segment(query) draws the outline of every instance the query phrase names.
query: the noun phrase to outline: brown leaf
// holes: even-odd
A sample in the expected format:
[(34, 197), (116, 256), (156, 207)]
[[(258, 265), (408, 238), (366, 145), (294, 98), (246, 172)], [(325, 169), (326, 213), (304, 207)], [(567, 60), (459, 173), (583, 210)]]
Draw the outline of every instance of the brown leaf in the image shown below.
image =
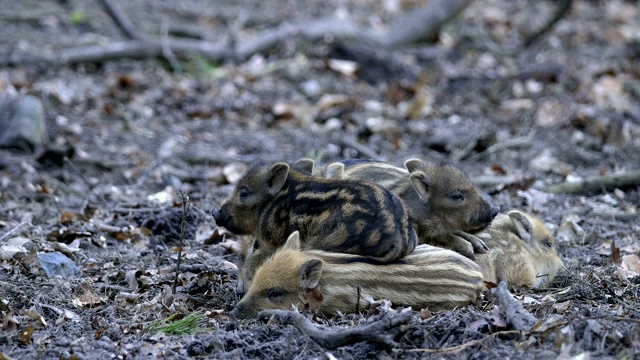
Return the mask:
[(429, 309), (425, 308), (426, 309), (421, 309), (419, 313), (421, 319), (424, 320), (431, 318), (433, 314), (432, 313)]
[(30, 323), (25, 329), (20, 332), (18, 337), (20, 342), (21, 342), (26, 345), (30, 345), (32, 337), (34, 330), (34, 326)]
[(204, 240), (204, 244), (207, 245), (215, 244), (220, 243), (220, 242), (225, 240), (225, 233), (223, 229), (219, 227), (216, 227), (213, 231), (209, 237)]
[(305, 309), (311, 311), (313, 315), (313, 320), (317, 322), (317, 313), (321, 304), (323, 300), (323, 296), (318, 287), (312, 289), (308, 289), (303, 295), (303, 299), (305, 303)]
[(22, 310), (22, 314), (23, 314), (37, 321), (43, 326), (47, 326), (47, 324), (44, 318), (33, 308), (25, 310)]
[(76, 220), (76, 216), (75, 214), (68, 211), (63, 211), (60, 217), (60, 222), (65, 225), (70, 223)]
[(611, 246), (611, 253), (606, 263), (610, 266), (614, 264), (616, 265), (620, 265), (621, 263), (620, 249), (616, 246), (615, 241), (612, 241)]
[(497, 284), (492, 282), (486, 281), (484, 283), (488, 290), (490, 290), (497, 287)]

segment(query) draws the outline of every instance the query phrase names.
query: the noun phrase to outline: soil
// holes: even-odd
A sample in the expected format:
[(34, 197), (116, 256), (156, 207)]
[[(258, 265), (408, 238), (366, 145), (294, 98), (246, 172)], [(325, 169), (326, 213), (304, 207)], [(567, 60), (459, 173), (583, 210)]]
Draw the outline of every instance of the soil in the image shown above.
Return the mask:
[[(525, 49), (520, 44), (549, 18), (559, 2), (488, 0), (473, 3), (437, 36), (416, 47), (379, 52), (326, 37), (315, 42), (290, 38), (267, 52), (241, 61), (216, 64), (197, 57), (180, 62), (181, 70), (162, 60), (117, 60), (69, 66), (20, 66), (0, 68), (0, 94), (35, 94), (46, 106), (50, 154), (43, 156), (0, 151), (0, 246), (6, 254), (13, 239), (25, 239), (18, 252), (0, 258), (0, 359), (181, 358), (413, 358), (436, 356), (443, 358), (636, 358), (640, 352), (640, 267), (637, 256), (640, 251), (639, 189), (638, 185), (578, 194), (550, 194), (548, 186), (585, 177), (622, 173), (640, 168), (640, 10), (634, 1), (574, 0), (571, 11), (537, 42)], [(546, 290), (513, 291), (516, 297), (540, 322), (532, 331), (510, 334), (489, 293), (478, 304), (450, 311), (415, 313), (408, 329), (393, 348), (365, 342), (326, 351), (295, 328), (272, 322), (230, 319), (225, 313), (235, 305), (236, 255), (239, 237), (216, 230), (211, 213), (225, 198), (248, 163), (258, 160), (291, 161), (308, 156), (323, 162), (375, 156), (399, 164), (410, 157), (451, 162), (477, 180), (486, 175), (511, 177), (514, 181), (481, 188), (504, 210), (520, 208), (540, 216), (555, 232), (566, 271)], [(197, 31), (209, 41), (240, 42), (284, 22), (300, 23), (325, 17), (342, 17), (377, 29), (422, 2), (412, 1), (269, 1), (145, 1), (116, 1), (139, 28), (155, 35), (168, 26)], [(46, 51), (126, 39), (96, 1), (0, 1), (0, 50)], [(200, 313), (199, 333), (177, 335), (148, 331), (153, 321)], [(46, 275), (39, 256), (55, 251), (66, 254), (80, 270), (68, 278)], [(335, 330), (368, 322), (362, 314), (322, 318), (325, 326)], [(357, 72), (336, 64), (332, 59), (356, 61)], [(182, 268), (173, 293), (175, 266), (180, 253)]]

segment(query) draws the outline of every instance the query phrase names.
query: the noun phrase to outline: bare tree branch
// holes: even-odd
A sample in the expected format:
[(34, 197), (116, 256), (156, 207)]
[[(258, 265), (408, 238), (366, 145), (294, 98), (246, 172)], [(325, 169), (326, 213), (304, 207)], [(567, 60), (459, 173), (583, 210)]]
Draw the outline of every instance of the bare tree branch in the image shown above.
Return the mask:
[(427, 38), (439, 29), (446, 22), (467, 6), (471, 0), (431, 0), (425, 7), (411, 12), (401, 17), (387, 29), (376, 32), (349, 22), (333, 20), (320, 20), (308, 23), (281, 26), (275, 29), (267, 30), (251, 39), (239, 43), (235, 46), (226, 43), (220, 44), (199, 40), (169, 37), (157, 38), (140, 31), (119, 7), (112, 0), (99, 0), (118, 27), (132, 40), (101, 46), (81, 47), (61, 50), (45, 54), (8, 51), (0, 55), (0, 65), (16, 65), (37, 63), (50, 64), (67, 64), (87, 62), (97, 62), (119, 58), (175, 57), (184, 58), (192, 54), (197, 54), (211, 61), (219, 61), (245, 59), (255, 54), (269, 50), (278, 43), (290, 38), (317, 39), (329, 34), (338, 39), (358, 41), (371, 44), (381, 48), (394, 48)]
[(379, 343), (389, 347), (393, 347), (397, 345), (395, 341), (396, 337), (406, 331), (406, 326), (411, 319), (412, 315), (411, 308), (405, 308), (398, 312), (384, 313), (379, 320), (369, 324), (340, 330), (333, 331), (328, 329), (322, 329), (316, 326), (306, 317), (298, 312), (282, 310), (267, 310), (261, 311), (258, 315), (259, 318), (267, 318), (273, 316), (279, 319), (284, 324), (293, 325), (306, 335), (325, 349), (332, 349), (360, 342), (367, 341)]
[(632, 186), (640, 186), (640, 170), (636, 170), (620, 174), (590, 177), (579, 181), (566, 182), (548, 187), (548, 192), (557, 194), (560, 193), (581, 193), (595, 191), (599, 191), (605, 189), (611, 189)]

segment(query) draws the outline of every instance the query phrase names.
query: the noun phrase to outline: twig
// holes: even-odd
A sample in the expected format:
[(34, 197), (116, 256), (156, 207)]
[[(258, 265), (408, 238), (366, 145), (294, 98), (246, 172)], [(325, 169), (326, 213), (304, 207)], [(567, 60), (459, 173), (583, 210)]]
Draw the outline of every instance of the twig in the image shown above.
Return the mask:
[(640, 185), (640, 170), (636, 170), (620, 174), (590, 177), (583, 180), (577, 181), (567, 182), (551, 186), (548, 188), (548, 192), (556, 194), (563, 193), (579, 193), (609, 189)]
[(178, 74), (182, 73), (182, 67), (180, 63), (173, 52), (168, 42), (168, 22), (164, 21), (161, 27), (161, 34), (162, 54), (167, 60), (171, 66), (174, 72)]
[(524, 47), (528, 47), (538, 40), (541, 36), (550, 31), (553, 26), (568, 12), (572, 4), (572, 0), (562, 0), (559, 4), (556, 10), (551, 19), (548, 20), (542, 27), (532, 34), (527, 37), (524, 42)]
[(479, 160), (483, 158), (500, 150), (512, 147), (527, 145), (531, 144), (535, 136), (536, 132), (536, 128), (532, 128), (530, 132), (525, 136), (512, 139), (499, 143), (494, 144), (485, 150), (469, 158), (470, 161), (474, 161)]
[(181, 226), (179, 247), (177, 260), (176, 267), (176, 275), (175, 275), (172, 287), (172, 292), (175, 293), (178, 281), (178, 278), (180, 274), (180, 268), (182, 252), (184, 245), (184, 239), (186, 224), (186, 219), (190, 205), (190, 201), (188, 196), (184, 194), (180, 189), (179, 193), (182, 199), (183, 209), (181, 220)]
[(111, 206), (104, 196), (96, 191), (94, 187), (83, 174), (74, 164), (68, 157), (64, 157), (64, 162), (70, 166), (74, 172), (76, 172), (80, 178), (94, 195), (105, 205), (106, 205), (110, 210)]
[(354, 149), (366, 157), (375, 160), (384, 160), (384, 157), (382, 157), (372, 150), (352, 139), (346, 138), (340, 138), (339, 143), (343, 146), (350, 147)]
[(6, 238), (16, 232), (19, 228), (28, 223), (27, 221), (23, 221), (17, 225), (7, 232), (1, 236), (0, 237), (0, 241), (4, 240)]
[(498, 336), (505, 335), (512, 335), (517, 334), (524, 335), (525, 332), (518, 330), (509, 330), (503, 331), (496, 332), (486, 336), (481, 339), (474, 340), (457, 346), (447, 348), (439, 349), (414, 349), (406, 350), (406, 352), (433, 353), (456, 353), (467, 348), (480, 344), (485, 341)]
[(120, 8), (113, 3), (109, 0), (100, 0), (105, 9), (116, 24), (125, 34), (128, 37), (132, 39), (145, 41), (148, 40), (148, 36), (142, 32), (138, 31), (137, 27), (133, 24)]
[(407, 330), (405, 324), (408, 324), (412, 316), (411, 308), (405, 308), (398, 312), (394, 312), (392, 316), (384, 312), (381, 319), (366, 325), (334, 331), (319, 328), (313, 324), (310, 320), (300, 313), (291, 311), (279, 310), (263, 310), (257, 316), (262, 319), (274, 316), (280, 319), (283, 324), (293, 325), (322, 347), (326, 349), (332, 349), (364, 341), (369, 341), (379, 343), (389, 347), (393, 347), (397, 345), (394, 339), (400, 334)]

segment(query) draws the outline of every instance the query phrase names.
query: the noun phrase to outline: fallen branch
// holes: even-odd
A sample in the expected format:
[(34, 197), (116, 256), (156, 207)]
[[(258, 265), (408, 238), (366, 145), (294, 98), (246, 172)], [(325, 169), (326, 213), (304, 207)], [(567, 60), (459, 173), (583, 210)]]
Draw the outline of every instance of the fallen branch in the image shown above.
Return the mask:
[(412, 317), (411, 308), (406, 308), (396, 312), (383, 314), (381, 319), (366, 325), (334, 331), (327, 329), (322, 329), (316, 326), (306, 317), (298, 312), (282, 310), (265, 310), (260, 312), (257, 316), (261, 319), (267, 318), (273, 316), (279, 319), (283, 324), (292, 325), (294, 326), (322, 347), (326, 349), (332, 349), (360, 342), (367, 341), (379, 343), (389, 347), (395, 347), (397, 344), (395, 340), (398, 336), (406, 331), (407, 325)]
[(343, 20), (323, 20), (291, 25), (282, 25), (275, 29), (269, 29), (254, 37), (243, 41), (235, 41), (235, 46), (225, 43), (213, 43), (206, 41), (165, 36), (158, 38), (141, 32), (118, 6), (111, 0), (100, 0), (109, 15), (130, 40), (102, 46), (91, 46), (66, 49), (45, 54), (10, 51), (0, 55), (0, 65), (19, 65), (39, 63), (46, 64), (67, 64), (87, 62), (99, 62), (119, 58), (129, 58), (168, 57), (170, 61), (180, 58), (185, 58), (193, 54), (197, 54), (211, 61), (235, 61), (248, 58), (254, 54), (270, 50), (278, 43), (292, 38), (317, 39), (330, 34), (335, 39), (361, 41), (382, 48), (395, 48), (427, 38), (440, 29), (442, 25), (452, 18), (467, 6), (472, 0), (430, 0), (425, 7), (417, 9), (400, 17), (386, 29), (381, 31), (374, 31)]
[(506, 322), (514, 329), (520, 331), (529, 331), (532, 327), (538, 323), (538, 319), (532, 315), (511, 295), (505, 282), (500, 282), (499, 286), (491, 290), (491, 292), (495, 298), (495, 302), (499, 304), (500, 308), (500, 312), (504, 314)]
[(548, 187), (548, 192), (556, 194), (563, 193), (569, 194), (595, 191), (640, 185), (640, 170), (636, 170), (620, 174), (590, 177), (579, 181), (566, 182)]

